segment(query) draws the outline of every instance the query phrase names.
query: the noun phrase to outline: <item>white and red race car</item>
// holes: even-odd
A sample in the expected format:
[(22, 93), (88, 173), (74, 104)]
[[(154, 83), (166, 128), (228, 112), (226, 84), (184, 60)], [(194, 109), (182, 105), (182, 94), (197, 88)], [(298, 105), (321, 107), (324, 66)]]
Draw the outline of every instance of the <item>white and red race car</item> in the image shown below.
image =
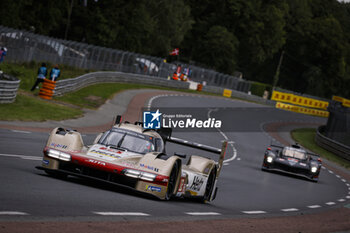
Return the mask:
[[(107, 131), (98, 135), (92, 146), (85, 146), (80, 133), (62, 128), (56, 128), (52, 130), (44, 150), (44, 154), (41, 166), (35, 167), (51, 175), (58, 176), (64, 176), (71, 175), (124, 186), (155, 196), (163, 200), (168, 200), (174, 197), (198, 198), (204, 202), (211, 201), (216, 197), (217, 189), (217, 182), (221, 171), (227, 145), (227, 141), (223, 141), (221, 149), (172, 137), (171, 130), (163, 128), (156, 130), (143, 129), (141, 122), (133, 124), (126, 122), (122, 123), (119, 115), (115, 125)], [(183, 159), (187, 156), (182, 154), (166, 155), (165, 150), (165, 142), (171, 142), (211, 152), (219, 155), (218, 161), (197, 155), (190, 155), (187, 164), (183, 164)]]

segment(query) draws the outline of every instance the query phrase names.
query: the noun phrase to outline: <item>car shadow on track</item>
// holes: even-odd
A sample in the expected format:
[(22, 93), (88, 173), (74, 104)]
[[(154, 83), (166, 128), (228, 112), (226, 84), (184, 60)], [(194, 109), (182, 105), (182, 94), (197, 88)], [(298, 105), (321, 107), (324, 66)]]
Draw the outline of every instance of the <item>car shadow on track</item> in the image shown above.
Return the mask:
[(152, 195), (150, 195), (146, 193), (140, 192), (131, 188), (130, 188), (116, 184), (109, 183), (101, 181), (97, 181), (92, 179), (87, 178), (83, 178), (67, 175), (69, 176), (56, 176), (38, 172), (36, 174), (49, 179), (56, 179), (58, 180), (76, 184), (93, 188), (108, 191), (117, 193), (125, 195), (135, 196), (136, 197), (145, 198), (149, 200), (159, 200), (159, 199)]

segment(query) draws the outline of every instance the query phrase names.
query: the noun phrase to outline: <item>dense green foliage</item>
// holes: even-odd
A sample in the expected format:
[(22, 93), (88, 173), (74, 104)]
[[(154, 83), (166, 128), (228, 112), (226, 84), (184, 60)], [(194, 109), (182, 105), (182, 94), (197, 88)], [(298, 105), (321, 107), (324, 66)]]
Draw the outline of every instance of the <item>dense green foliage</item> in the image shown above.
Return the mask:
[[(175, 0), (169, 1), (147, 0), (128, 1), (124, 0), (85, 0), (40, 1), (36, 0), (0, 0), (1, 25), (17, 28), (32, 30), (37, 33), (62, 38), (88, 43), (162, 57), (167, 57), (171, 48), (180, 47), (180, 60), (215, 69), (221, 72), (231, 74), (236, 70), (241, 71), (246, 79), (272, 84), (278, 62), (284, 50), (278, 86), (299, 92), (328, 97), (334, 94), (350, 98), (350, 4), (340, 3), (336, 0), (225, 0), (221, 1), (205, 0)], [(67, 28), (69, 15), (71, 19)]]
[(251, 94), (259, 96), (263, 97), (261, 96), (263, 96), (265, 91), (269, 91), (268, 92), (270, 95), (272, 90), (272, 85), (268, 84), (261, 83), (257, 82), (252, 82), (251, 85), (251, 89), (250, 87)]

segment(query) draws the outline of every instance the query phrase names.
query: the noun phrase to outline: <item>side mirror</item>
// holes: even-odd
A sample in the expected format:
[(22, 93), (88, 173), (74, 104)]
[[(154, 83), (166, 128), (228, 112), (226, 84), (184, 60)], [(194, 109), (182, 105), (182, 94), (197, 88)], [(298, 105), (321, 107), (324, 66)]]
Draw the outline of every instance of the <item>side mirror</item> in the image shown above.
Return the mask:
[(122, 116), (121, 115), (117, 115), (115, 121), (115, 125), (118, 124), (120, 124), (122, 121)]

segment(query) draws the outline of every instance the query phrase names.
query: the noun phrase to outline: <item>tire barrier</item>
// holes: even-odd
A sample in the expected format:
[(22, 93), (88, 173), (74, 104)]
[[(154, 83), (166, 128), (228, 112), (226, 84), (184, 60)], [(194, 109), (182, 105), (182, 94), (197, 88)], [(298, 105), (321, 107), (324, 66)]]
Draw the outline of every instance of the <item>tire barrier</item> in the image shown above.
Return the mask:
[(56, 81), (52, 81), (47, 79), (44, 79), (44, 81), (39, 93), (39, 95), (41, 98), (50, 100), (54, 94), (55, 93)]
[(350, 161), (350, 147), (331, 139), (323, 135), (323, 134), (325, 131), (325, 126), (319, 126), (317, 130), (315, 140), (316, 144), (325, 149), (349, 161)]
[(0, 74), (0, 103), (13, 103), (15, 100), (17, 95), (18, 87), (19, 89), (20, 80), (15, 77), (5, 74)]

